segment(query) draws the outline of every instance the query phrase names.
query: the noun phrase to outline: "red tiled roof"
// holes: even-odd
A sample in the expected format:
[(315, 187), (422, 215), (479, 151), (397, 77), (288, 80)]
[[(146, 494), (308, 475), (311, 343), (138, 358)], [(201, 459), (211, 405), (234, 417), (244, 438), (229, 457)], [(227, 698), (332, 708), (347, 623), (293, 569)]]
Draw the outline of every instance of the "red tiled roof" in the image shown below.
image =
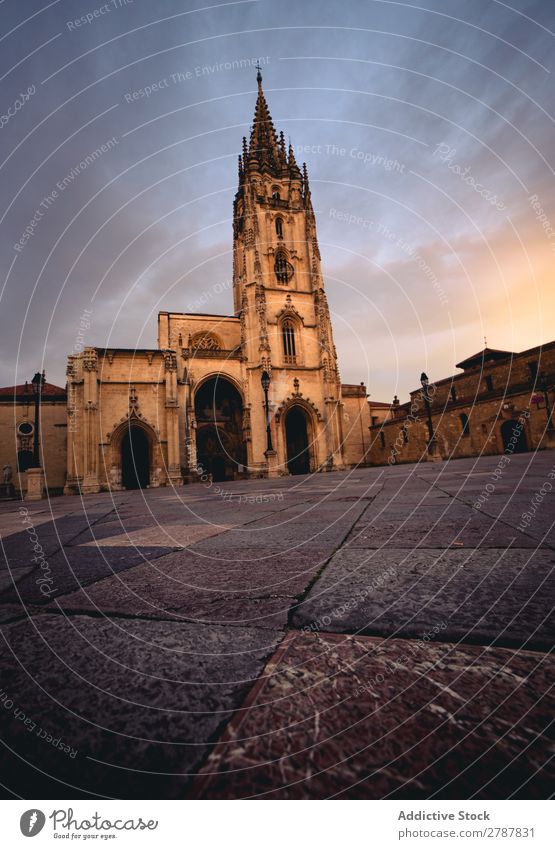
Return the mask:
[[(22, 384), (15, 386), (0, 388), (0, 398), (5, 399), (27, 397), (31, 400), (33, 399), (33, 392), (32, 385), (29, 383), (26, 390), (26, 385)], [(50, 383), (45, 382), (42, 389), (42, 398), (62, 397), (66, 398), (66, 389)]]

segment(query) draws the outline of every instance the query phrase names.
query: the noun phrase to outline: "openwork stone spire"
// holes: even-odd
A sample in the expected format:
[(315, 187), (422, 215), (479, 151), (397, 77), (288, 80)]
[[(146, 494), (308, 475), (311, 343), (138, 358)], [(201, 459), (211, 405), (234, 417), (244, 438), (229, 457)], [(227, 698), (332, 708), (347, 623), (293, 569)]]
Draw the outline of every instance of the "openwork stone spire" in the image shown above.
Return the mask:
[(278, 176), (282, 171), (282, 157), (276, 133), (262, 87), (262, 76), (259, 69), (257, 75), (258, 93), (252, 130), (250, 139), (249, 152), (249, 165), (262, 173), (267, 172)]

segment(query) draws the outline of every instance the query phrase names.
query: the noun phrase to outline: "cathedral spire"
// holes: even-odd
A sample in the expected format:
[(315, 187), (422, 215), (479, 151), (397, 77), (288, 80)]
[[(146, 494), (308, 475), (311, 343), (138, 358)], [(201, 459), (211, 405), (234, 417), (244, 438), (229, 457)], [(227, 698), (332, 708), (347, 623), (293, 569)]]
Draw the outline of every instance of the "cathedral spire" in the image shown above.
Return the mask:
[(281, 172), (280, 150), (276, 133), (262, 87), (262, 75), (258, 66), (257, 77), (258, 93), (249, 147), (249, 165), (260, 172), (267, 172), (277, 175)]

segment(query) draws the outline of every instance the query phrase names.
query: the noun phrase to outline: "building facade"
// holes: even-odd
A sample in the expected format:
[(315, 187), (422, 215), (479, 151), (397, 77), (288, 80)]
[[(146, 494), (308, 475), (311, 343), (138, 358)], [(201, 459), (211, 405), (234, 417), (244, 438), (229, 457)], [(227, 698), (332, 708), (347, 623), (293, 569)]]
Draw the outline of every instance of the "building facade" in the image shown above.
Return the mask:
[[(11, 467), (12, 481), (16, 491), (26, 493), (28, 488), (27, 471), (34, 466), (35, 428), (35, 398), (31, 385), (27, 384), (0, 388), (0, 442), (1, 450), (0, 465)], [(67, 396), (64, 388), (45, 382), (41, 389), (38, 440), (39, 458), (47, 478), (49, 494), (61, 494), (66, 482), (67, 454), (66, 434), (67, 430)]]
[(233, 314), (228, 316), (163, 312), (158, 315), (158, 348), (137, 350), (88, 348), (68, 360), (68, 405), (66, 494), (142, 486), (179, 485), (208, 473), (216, 480), (295, 474), (342, 469), (361, 463), (369, 450), (369, 415), (365, 386), (342, 386), (321, 268), (315, 220), (306, 165), (299, 169), (291, 145), (286, 147), (283, 133), (277, 136), (263, 91), (261, 73), (250, 140), (243, 139), (233, 213)]
[[(456, 365), (462, 372), (430, 384), (427, 395), (423, 389), (412, 391), (409, 403), (400, 404), (395, 398), (384, 421), (372, 423), (370, 427), (371, 444), (366, 460), (373, 465), (416, 462), (430, 455), (443, 459), (520, 452), (555, 447), (555, 435), (552, 427), (553, 391), (555, 380), (555, 341), (518, 353), (487, 348)], [(433, 443), (429, 451), (429, 414), (432, 422)]]

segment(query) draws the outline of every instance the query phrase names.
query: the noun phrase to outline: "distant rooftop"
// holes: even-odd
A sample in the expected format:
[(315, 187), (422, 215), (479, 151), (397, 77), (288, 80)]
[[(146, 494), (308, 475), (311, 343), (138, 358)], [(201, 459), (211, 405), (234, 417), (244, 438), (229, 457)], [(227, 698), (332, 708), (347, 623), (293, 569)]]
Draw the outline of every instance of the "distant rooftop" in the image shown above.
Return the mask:
[[(0, 400), (26, 400), (33, 401), (34, 398), (32, 385), (30, 383), (7, 387), (0, 387)], [(42, 389), (42, 397), (49, 400), (56, 399), (66, 399), (66, 389), (50, 383), (45, 382)]]
[(505, 359), (514, 356), (514, 352), (489, 348), (490, 347), (485, 347), (483, 350), (462, 361), (456, 365), (456, 367), (465, 370), (469, 369), (486, 362), (491, 362)]

